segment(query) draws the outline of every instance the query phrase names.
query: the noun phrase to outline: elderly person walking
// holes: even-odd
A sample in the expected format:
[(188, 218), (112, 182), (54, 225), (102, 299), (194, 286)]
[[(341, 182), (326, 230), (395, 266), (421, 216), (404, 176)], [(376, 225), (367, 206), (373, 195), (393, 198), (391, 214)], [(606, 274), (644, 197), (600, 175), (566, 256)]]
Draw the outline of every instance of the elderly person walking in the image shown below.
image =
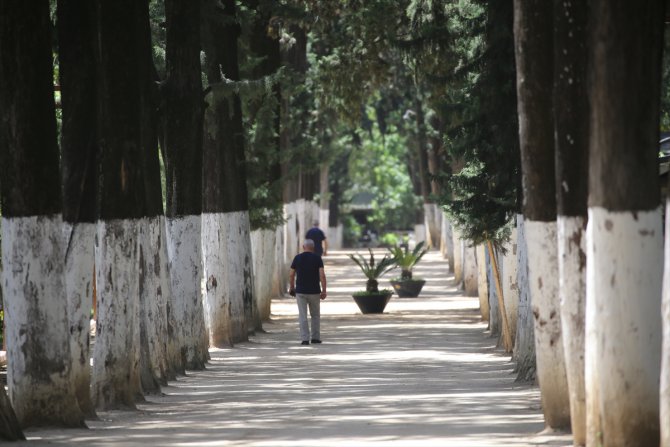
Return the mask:
[(320, 300), (326, 299), (326, 279), (322, 257), (314, 253), (315, 245), (314, 241), (306, 238), (303, 244), (303, 252), (299, 254), (293, 259), (289, 276), (290, 286), (289, 292), (291, 296), (296, 296), (299, 313), (299, 322), (302, 345), (310, 345), (310, 329), (307, 316), (308, 307), (311, 318), (311, 343), (316, 344), (321, 343), (320, 334)]

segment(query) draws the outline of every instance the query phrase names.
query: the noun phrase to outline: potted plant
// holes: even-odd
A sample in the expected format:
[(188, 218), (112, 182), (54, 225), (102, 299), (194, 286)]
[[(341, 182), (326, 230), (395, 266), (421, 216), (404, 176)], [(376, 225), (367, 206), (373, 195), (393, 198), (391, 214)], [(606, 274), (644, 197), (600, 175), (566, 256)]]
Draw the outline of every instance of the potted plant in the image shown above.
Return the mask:
[(380, 261), (376, 263), (372, 250), (368, 249), (370, 256), (369, 261), (357, 253), (349, 256), (361, 269), (367, 280), (365, 291), (356, 292), (352, 295), (354, 300), (363, 314), (374, 313), (383, 313), (386, 306), (392, 295), (392, 290), (388, 289), (379, 290), (378, 285), (378, 279), (386, 272), (396, 267), (394, 259), (385, 255)]
[(390, 248), (389, 250), (393, 256), (393, 260), (401, 269), (401, 277), (390, 280), (392, 285), (399, 297), (417, 297), (426, 281), (419, 278), (414, 279), (412, 276), (412, 269), (420, 260), (428, 250), (423, 248), (425, 242), (419, 242), (411, 252), (407, 246)]

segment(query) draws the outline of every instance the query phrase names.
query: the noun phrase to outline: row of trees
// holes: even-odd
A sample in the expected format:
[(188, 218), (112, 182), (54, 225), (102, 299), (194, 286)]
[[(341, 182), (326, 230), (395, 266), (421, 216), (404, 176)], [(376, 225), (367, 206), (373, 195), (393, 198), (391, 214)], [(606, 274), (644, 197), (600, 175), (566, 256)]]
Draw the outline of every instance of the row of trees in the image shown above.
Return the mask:
[[(644, 8), (598, 1), (577, 3), (516, 0), (512, 2), (461, 2), (457, 5), (440, 5), (444, 14), (456, 7), (456, 17), (474, 18), (473, 27), (446, 26), (466, 40), (453, 39), (449, 51), (466, 62), (454, 70), (457, 78), (466, 77), (465, 82), (451, 81), (442, 98), (464, 95), (450, 107), (446, 140), (453, 174), (442, 173), (446, 190), (441, 198), (450, 219), (470, 245), (490, 240), (508, 248), (519, 261), (518, 281), (519, 299), (530, 300), (528, 307), (519, 302), (518, 327), (508, 329), (517, 336), (513, 354), (523, 377), (536, 367), (547, 425), (553, 428), (572, 427), (575, 445), (670, 445), (667, 351), (667, 284), (661, 293), (663, 232), (657, 155), (659, 142), (664, 2), (656, 1)], [(506, 90), (510, 77), (509, 65), (498, 61), (515, 59), (515, 92)], [(508, 243), (509, 225), (519, 228), (519, 240)], [(517, 106), (518, 125), (507, 115), (498, 112)], [(490, 316), (496, 320), (506, 315), (503, 307)]]
[[(547, 424), (555, 428), (572, 424), (576, 442), (655, 445), (667, 414), (668, 396), (658, 390), (661, 356), (661, 218), (656, 156), (659, 116), (663, 2), (655, 0), (649, 8), (623, 7), (599, 0), (584, 4), (530, 0), (437, 2), (425, 0), (317, 1), (125, 1), (41, 0), (38, 7), (5, 2), (0, 6), (0, 115), (3, 287), (9, 360), (7, 385), (20, 425), (78, 425), (97, 408), (132, 407), (142, 392), (152, 392), (185, 369), (205, 367), (208, 346), (229, 346), (259, 327), (270, 309), (254, 293), (254, 264), (273, 255), (254, 256), (252, 229), (265, 229), (266, 242), (255, 244), (278, 254), (267, 278), (276, 294), (282, 289), (282, 262), (294, 253), (311, 214), (309, 202), (320, 192), (320, 221), (335, 225), (348, 170), (378, 138), (400, 156), (398, 141), (408, 141), (408, 174), (424, 204), (429, 240), (436, 245), (440, 237), (436, 201), (444, 206), (456, 232), (471, 243), (502, 248), (516, 225), (529, 259), (518, 268), (523, 303), (505, 331), (523, 375), (536, 366)], [(89, 371), (88, 329), (94, 263), (98, 310), (93, 372)], [(53, 93), (54, 47), (61, 95), (60, 145)], [(506, 314), (504, 297), (491, 325)], [(161, 191), (161, 160), (165, 171), (165, 208)], [(55, 13), (57, 46), (50, 34)], [(12, 427), (8, 405), (0, 406)]]
[[(293, 90), (299, 87), (300, 65), (306, 56), (304, 42), (290, 42), (281, 51), (280, 40), (287, 36), (286, 25), (274, 15), (273, 2), (216, 0), (148, 2), (120, 1), (43, 0), (31, 3), (3, 2), (0, 8), (0, 75), (4, 82), (0, 93), (0, 160), (7, 173), (2, 179), (2, 210), (3, 308), (5, 317), (10, 407), (2, 391), (3, 437), (20, 438), (19, 426), (48, 425), (79, 426), (98, 409), (132, 407), (143, 393), (154, 392), (187, 369), (202, 369), (208, 359), (208, 346), (225, 347), (246, 339), (270, 313), (266, 306), (261, 311), (254, 283), (251, 228), (271, 228), (274, 237), (282, 208), (281, 194), (313, 194), (315, 189), (298, 191), (301, 180), (315, 177), (311, 170), (294, 174), (291, 159), (301, 153), (290, 149), (295, 130), (288, 125), (280, 129), (279, 118), (289, 114)], [(89, 324), (94, 288), (97, 292), (96, 347), (90, 351)], [(280, 277), (260, 278), (280, 291)], [(60, 109), (56, 114), (54, 78), (59, 85)], [(165, 193), (161, 189), (161, 163), (164, 163)], [(280, 84), (281, 65), (288, 73)], [(241, 80), (241, 71), (254, 79)]]

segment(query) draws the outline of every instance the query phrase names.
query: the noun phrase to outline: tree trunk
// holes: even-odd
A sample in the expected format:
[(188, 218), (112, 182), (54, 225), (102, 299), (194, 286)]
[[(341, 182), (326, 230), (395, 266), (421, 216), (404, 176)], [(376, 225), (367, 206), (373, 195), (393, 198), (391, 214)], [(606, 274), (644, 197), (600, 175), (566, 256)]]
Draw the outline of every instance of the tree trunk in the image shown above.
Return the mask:
[(176, 338), (179, 354), (172, 352), (170, 358), (181, 367), (194, 370), (203, 369), (208, 359), (208, 337), (205, 324), (202, 289), (202, 232), (201, 219), (203, 198), (202, 193), (203, 154), (202, 150), (203, 128), (203, 110), (200, 52), (200, 1), (186, 2), (175, 0), (167, 0), (165, 4), (166, 10), (166, 78), (164, 91), (166, 119), (165, 138), (167, 199), (168, 251), (172, 267), (172, 298), (169, 309), (174, 316), (175, 327), (171, 328), (172, 336)]
[(61, 147), (64, 233), (66, 237), (65, 268), (65, 288), (67, 294), (72, 356), (74, 360), (72, 372), (78, 404), (88, 418), (96, 417), (90, 394), (91, 373), (90, 362), (90, 324), (93, 301), (94, 254), (97, 211), (97, 126), (95, 41), (96, 37), (94, 4), (90, 1), (72, 0), (59, 0), (58, 5), (59, 72), (60, 76), (62, 114)]
[(276, 257), (274, 255), (276, 241), (275, 239), (277, 232), (274, 230), (258, 229), (251, 232), (251, 240), (253, 257), (254, 283), (254, 294), (258, 303), (259, 317), (262, 321), (267, 321), (270, 317), (273, 281), (273, 277), (275, 274)]
[(448, 220), (447, 215), (443, 212), (442, 220), (443, 224), (442, 225), (443, 229), (442, 233), (443, 249), (443, 256), (448, 260), (449, 268), (449, 273), (455, 273), (454, 241), (453, 232), (453, 227), (452, 223)]
[(319, 181), (320, 188), (319, 192), (320, 196), (319, 207), (319, 211), (318, 220), (327, 238), (330, 239), (331, 233), (331, 228), (329, 224), (329, 212), (330, 208), (329, 204), (330, 200), (329, 183), (329, 164), (322, 164), (320, 170), (320, 176)]
[(586, 292), (586, 279), (585, 234), (587, 210), (588, 178), (588, 122), (589, 112), (586, 86), (587, 52), (587, 29), (588, 11), (586, 2), (568, 2), (554, 0), (554, 141), (556, 153), (556, 168), (559, 292), (562, 331), (570, 402), (571, 426), (575, 445), (586, 445), (586, 399), (584, 383), (584, 352)]
[[(602, 444), (609, 446), (640, 445), (659, 445), (659, 365), (661, 361), (661, 345), (662, 233), (657, 159), (659, 134), (660, 94), (665, 0), (648, 1), (643, 8), (633, 3), (614, 4), (604, 0), (590, 2), (592, 14), (589, 85), (590, 115), (590, 148), (587, 250), (586, 368), (591, 377), (586, 377), (588, 436), (594, 416), (599, 419)], [(590, 387), (594, 382), (598, 402), (591, 402)], [(590, 416), (595, 404), (600, 410), (599, 415)]]
[(82, 427), (84, 416), (77, 403), (73, 378), (66, 293), (63, 278), (64, 245), (62, 235), (59, 159), (56, 130), (49, 10), (49, 3), (45, 0), (36, 2), (0, 2), (0, 78), (3, 84), (0, 94), (0, 139), (0, 165), (3, 171), (1, 188), (2, 208), (2, 276), (7, 348), (7, 381), (10, 399), (21, 426), (48, 425)]
[(469, 241), (465, 243), (463, 268), (464, 270), (463, 279), (465, 294), (467, 296), (478, 296), (477, 286), (478, 288), (478, 271), (476, 263), (475, 251), (475, 247), (471, 246), (471, 242)]
[(427, 132), (423, 104), (417, 89), (415, 100), (417, 135), (417, 149), (421, 195), (423, 199), (424, 215), (422, 222), (425, 226), (425, 238), (427, 247), (439, 247), (439, 225), (437, 225), (437, 219), (434, 204), (431, 198), (431, 187), (428, 158), (428, 145)]
[(516, 333), (518, 321), (519, 303), (519, 291), (517, 281), (517, 231), (515, 225), (511, 232), (509, 242), (506, 244), (507, 252), (501, 256), (503, 293), (506, 315), (509, 325), (510, 337), (513, 345), (516, 338)]
[(18, 420), (12, 407), (9, 399), (3, 387), (0, 391), (0, 439), (7, 441), (25, 440), (25, 438), (19, 424)]
[(497, 309), (499, 316), (501, 331), (501, 343), (506, 353), (507, 352), (511, 352), (513, 347), (513, 339), (511, 338), (511, 334), (505, 303), (502, 286), (502, 273), (499, 268), (498, 256), (492, 242), (488, 239), (487, 246), (492, 268), (492, 282), (495, 288), (496, 292)]
[(487, 267), (487, 280), (489, 285), (489, 295), (488, 299), (489, 307), (489, 328), (490, 336), (493, 337), (499, 338), (499, 345), (502, 345), (502, 316), (500, 312), (498, 293), (496, 282), (496, 279), (493, 266), (494, 266), (494, 261), (492, 253), (487, 244), (487, 256), (488, 260)]
[[(240, 99), (237, 93), (224, 90), (223, 95), (214, 90), (206, 98), (209, 105), (205, 114), (203, 224), (202, 233), (204, 266), (206, 282), (210, 343), (218, 348), (248, 340), (248, 331), (254, 329), (257, 311), (253, 297), (252, 262), (244, 147), (244, 132)], [(228, 80), (239, 81), (237, 42), (240, 31), (235, 21), (236, 13), (234, 0), (224, 0), (220, 10), (215, 1), (208, 1), (203, 12), (206, 39), (203, 43), (207, 59), (207, 74), (210, 84), (222, 83), (222, 73)]]
[(488, 300), (489, 292), (489, 287), (487, 279), (487, 262), (486, 247), (483, 243), (476, 247), (476, 256), (478, 271), (478, 291), (480, 310), (483, 321), (490, 321), (490, 309)]
[[(160, 215), (160, 185), (157, 181), (157, 152), (151, 120), (151, 94), (149, 90), (152, 80), (147, 25), (143, 21), (148, 19), (147, 5), (129, 0), (118, 1), (97, 0), (98, 44), (97, 48), (98, 72), (98, 124), (100, 143), (100, 213), (98, 228), (96, 253), (98, 308), (98, 320), (94, 359), (93, 397), (99, 409), (134, 407), (136, 399), (141, 396), (140, 359), (140, 305), (148, 299), (156, 299), (155, 295), (140, 297), (140, 287), (149, 294), (153, 287), (141, 282), (140, 269), (148, 274), (146, 264), (141, 265), (139, 257), (141, 243), (144, 256), (153, 253), (142, 239), (147, 232), (149, 219)], [(156, 154), (154, 158), (150, 153), (152, 146)]]
[[(670, 244), (666, 236), (664, 256), (664, 270), (662, 296), (662, 310), (663, 330), (661, 375), (660, 392), (660, 407), (661, 447), (670, 447), (670, 267)], [(666, 199), (665, 232), (666, 235), (670, 235), (670, 204)]]
[(514, 0), (515, 14), (514, 27), (517, 73), (517, 89), (523, 189), (524, 193), (523, 212), (525, 218), (526, 240), (528, 251), (528, 270), (534, 320), (538, 381), (541, 389), (543, 408), (546, 424), (552, 428), (567, 428), (570, 423), (569, 400), (562, 341), (560, 312), (558, 294), (558, 277), (556, 219), (555, 174), (551, 86), (553, 77), (552, 26), (552, 3), (540, 0)]
[(535, 380), (536, 372), (536, 363), (534, 329), (534, 323), (533, 314), (531, 310), (531, 303), (530, 288), (528, 276), (528, 251), (526, 242), (525, 225), (523, 215), (519, 214), (516, 219), (517, 225), (517, 283), (519, 290), (519, 300), (518, 317), (513, 358), (516, 362), (517, 381), (531, 382)]
[(170, 299), (171, 289), (167, 264), (167, 245), (165, 241), (165, 220), (163, 206), (158, 142), (157, 109), (157, 92), (154, 86), (154, 69), (152, 59), (150, 20), (148, 2), (144, 1), (139, 3), (136, 18), (136, 25), (138, 29), (138, 74), (142, 82), (140, 99), (141, 113), (141, 134), (143, 162), (142, 167), (144, 183), (145, 202), (144, 206), (147, 219), (143, 219), (140, 229), (140, 354), (140, 374), (142, 389), (145, 393), (160, 393), (160, 385), (167, 385), (168, 374), (167, 347), (167, 303)]
[(460, 233), (456, 227), (452, 225), (452, 230), (453, 248), (454, 246), (453, 255), (454, 261), (453, 265), (454, 275), (454, 280), (457, 286), (460, 287), (462, 286), (463, 278), (463, 263), (464, 259), (463, 242), (460, 237)]

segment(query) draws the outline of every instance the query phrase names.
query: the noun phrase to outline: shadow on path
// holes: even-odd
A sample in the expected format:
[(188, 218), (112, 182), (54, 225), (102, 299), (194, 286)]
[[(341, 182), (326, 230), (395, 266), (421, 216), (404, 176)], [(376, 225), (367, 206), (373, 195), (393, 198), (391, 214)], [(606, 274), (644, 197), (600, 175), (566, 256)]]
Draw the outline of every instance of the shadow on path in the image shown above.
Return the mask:
[[(322, 345), (299, 346), (295, 301), (289, 297), (274, 300), (272, 321), (265, 324), (265, 332), (231, 349), (211, 350), (212, 359), (206, 371), (194, 372), (165, 388), (163, 396), (150, 396), (139, 412), (110, 412), (101, 414), (103, 420), (89, 423), (91, 430), (43, 430), (27, 432), (33, 441), (18, 445), (122, 446), (153, 444), (157, 446), (418, 446), (524, 446), (533, 445), (570, 446), (570, 435), (535, 435), (544, 428), (537, 387), (514, 383), (513, 364), (497, 348), (479, 319), (477, 298), (464, 298), (447, 277), (447, 265), (435, 251), (428, 254), (414, 272), (428, 281), (420, 298), (392, 299), (383, 315), (361, 315), (349, 294), (365, 285), (363, 276), (341, 251), (325, 258), (330, 295), (322, 305)], [(387, 288), (390, 275), (379, 285)]]

